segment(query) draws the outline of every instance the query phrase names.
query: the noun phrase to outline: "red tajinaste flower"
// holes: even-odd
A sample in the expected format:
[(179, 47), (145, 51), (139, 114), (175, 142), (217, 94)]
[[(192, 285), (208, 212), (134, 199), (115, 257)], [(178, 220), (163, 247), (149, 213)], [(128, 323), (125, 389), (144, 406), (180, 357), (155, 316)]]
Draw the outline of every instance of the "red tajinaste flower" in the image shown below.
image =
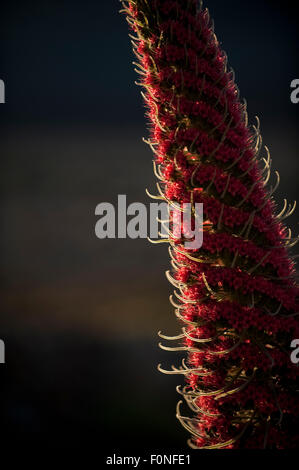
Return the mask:
[(204, 222), (203, 245), (199, 250), (185, 248), (184, 237), (177, 239), (170, 230), (169, 241), (173, 272), (166, 275), (177, 290), (171, 300), (182, 326), (182, 334), (175, 338), (182, 341), (175, 350), (186, 350), (188, 355), (179, 368), (162, 372), (185, 375), (186, 385), (178, 390), (194, 414), (189, 418), (181, 415), (179, 402), (176, 415), (184, 427), (191, 433), (190, 446), (194, 448), (268, 448), (279, 449), (299, 446), (298, 426), (299, 406), (296, 382), (299, 370), (290, 360), (290, 345), (292, 340), (299, 337), (299, 288), (295, 281), (294, 262), (289, 252), (294, 242), (283, 221), (294, 209), (286, 203), (279, 214), (272, 196), (279, 181), (267, 189), (270, 178), (270, 155), (260, 156), (263, 145), (258, 124), (249, 128), (245, 103), (241, 102), (232, 70), (228, 70), (226, 54), (220, 49), (208, 11), (194, 0), (128, 0), (123, 7), (135, 36), (132, 41), (138, 61), (139, 84), (145, 88), (144, 96), (151, 125), (151, 134), (148, 142), (155, 154), (155, 173), (160, 181), (158, 185), (160, 197), (181, 208), (184, 203), (203, 203)]

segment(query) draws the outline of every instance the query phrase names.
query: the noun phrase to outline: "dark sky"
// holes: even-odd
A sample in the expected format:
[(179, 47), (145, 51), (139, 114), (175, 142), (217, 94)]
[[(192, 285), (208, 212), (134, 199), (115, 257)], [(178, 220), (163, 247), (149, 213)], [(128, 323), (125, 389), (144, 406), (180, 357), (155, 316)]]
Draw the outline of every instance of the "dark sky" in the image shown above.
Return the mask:
[[(28, 2), (12, 0), (1, 6), (0, 30), (1, 34), (1, 49), (0, 76), (6, 82), (7, 102), (4, 113), (1, 109), (1, 118), (5, 123), (32, 122), (52, 123), (89, 122), (111, 124), (127, 122), (139, 122), (142, 118), (141, 102), (134, 84), (136, 77), (131, 63), (133, 59), (127, 34), (127, 22), (117, 11), (122, 7), (118, 0), (84, 1), (50, 1)], [(246, 97), (252, 113), (274, 113), (290, 117), (295, 111), (288, 99), (290, 81), (298, 75), (297, 52), (298, 36), (296, 18), (296, 8), (291, 1), (280, 2), (271, 0), (240, 1), (236, 0), (214, 0), (208, 4), (211, 14), (215, 21), (216, 33), (228, 55), (230, 65), (236, 70), (236, 79), (241, 91), (241, 95)]]

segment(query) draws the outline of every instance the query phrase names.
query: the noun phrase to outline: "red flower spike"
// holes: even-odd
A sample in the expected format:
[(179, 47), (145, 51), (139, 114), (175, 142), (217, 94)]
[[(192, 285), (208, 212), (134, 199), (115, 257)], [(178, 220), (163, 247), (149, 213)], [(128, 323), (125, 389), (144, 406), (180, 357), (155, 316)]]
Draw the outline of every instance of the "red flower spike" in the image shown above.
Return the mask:
[(293, 241), (282, 221), (294, 211), (286, 205), (279, 215), (272, 197), (277, 185), (266, 189), (270, 176), (270, 156), (260, 157), (261, 141), (259, 125), (248, 128), (246, 105), (241, 103), (233, 72), (228, 70), (226, 54), (220, 49), (207, 9), (202, 9), (196, 0), (129, 0), (123, 4), (128, 21), (137, 38), (132, 42), (139, 62), (140, 85), (145, 88), (144, 96), (151, 125), (150, 145), (154, 151), (157, 171), (161, 178), (161, 191), (166, 200), (181, 205), (186, 202), (203, 203), (204, 223), (203, 246), (198, 250), (187, 250), (182, 240), (170, 239), (173, 273), (167, 276), (178, 289), (176, 301), (171, 300), (183, 325), (178, 348), (189, 351), (180, 368), (161, 372), (183, 374), (186, 378), (186, 386), (178, 390), (194, 414), (191, 418), (182, 417), (178, 403), (177, 417), (191, 435), (189, 446), (204, 449), (263, 448), (279, 449), (296, 447), (299, 443), (298, 427), (299, 405), (296, 383), (299, 369), (290, 359), (291, 340), (299, 337), (299, 288), (295, 281), (294, 263), (289, 253)]

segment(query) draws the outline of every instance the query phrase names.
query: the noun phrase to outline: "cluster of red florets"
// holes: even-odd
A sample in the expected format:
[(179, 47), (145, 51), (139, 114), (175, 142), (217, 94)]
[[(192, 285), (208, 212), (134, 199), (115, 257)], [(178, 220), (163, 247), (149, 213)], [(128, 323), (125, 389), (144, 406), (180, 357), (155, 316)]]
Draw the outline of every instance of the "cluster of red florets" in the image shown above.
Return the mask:
[[(259, 131), (252, 132), (247, 124), (246, 106), (241, 103), (233, 72), (228, 70), (226, 56), (219, 46), (207, 10), (199, 10), (197, 0), (128, 0), (127, 12), (132, 29), (138, 36), (135, 51), (140, 61), (141, 84), (146, 88), (146, 103), (151, 124), (151, 143), (162, 182), (161, 192), (167, 201), (179, 205), (186, 203), (203, 203), (204, 220), (203, 246), (198, 250), (186, 250), (183, 238), (169, 235), (174, 269), (173, 279), (179, 304), (174, 303), (177, 315), (182, 322), (184, 337), (182, 345), (188, 352), (187, 363), (183, 363), (186, 377), (186, 385), (182, 393), (187, 403), (195, 413), (195, 417), (187, 422), (179, 418), (192, 435), (191, 446), (202, 448), (284, 448), (297, 446), (296, 418), (299, 414), (299, 407), (295, 384), (299, 370), (290, 360), (290, 341), (299, 335), (298, 313), (299, 309), (298, 288), (293, 278), (294, 265), (287, 250), (287, 230), (275, 215), (276, 206), (266, 189), (258, 158), (260, 147)], [(269, 160), (264, 160), (266, 175), (269, 168)]]

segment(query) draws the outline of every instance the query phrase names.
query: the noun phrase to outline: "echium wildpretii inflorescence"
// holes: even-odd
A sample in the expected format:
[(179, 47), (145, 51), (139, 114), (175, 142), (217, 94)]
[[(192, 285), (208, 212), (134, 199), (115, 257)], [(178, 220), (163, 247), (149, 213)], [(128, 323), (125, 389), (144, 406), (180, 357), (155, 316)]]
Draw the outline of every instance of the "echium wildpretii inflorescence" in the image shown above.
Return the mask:
[(177, 389), (194, 414), (190, 417), (181, 416), (181, 400), (177, 408), (177, 418), (191, 434), (189, 445), (195, 448), (290, 448), (299, 446), (298, 427), (299, 404), (297, 394), (299, 369), (290, 359), (290, 346), (292, 339), (299, 338), (299, 290), (295, 280), (294, 262), (288, 251), (296, 241), (282, 222), (295, 208), (285, 202), (281, 213), (276, 207), (272, 196), (279, 182), (279, 174), (271, 187), (270, 158), (267, 148), (263, 151), (259, 125), (248, 127), (245, 101), (241, 103), (233, 72), (227, 69), (227, 57), (218, 44), (208, 12), (195, 0), (129, 0), (123, 3), (128, 22), (133, 31), (132, 42), (138, 61), (139, 84), (145, 88), (144, 96), (151, 124), (151, 134), (148, 142), (155, 155), (154, 162), (155, 173), (158, 178), (158, 196), (172, 205), (182, 207), (183, 203), (203, 203), (204, 222), (203, 245), (199, 250), (185, 249), (184, 238), (176, 239), (170, 229), (169, 240), (173, 271), (166, 274), (176, 290), (171, 300), (182, 326), (182, 334), (175, 338), (163, 338), (180, 341), (173, 350), (187, 350), (187, 358), (180, 366), (164, 373), (185, 375), (186, 385)]

